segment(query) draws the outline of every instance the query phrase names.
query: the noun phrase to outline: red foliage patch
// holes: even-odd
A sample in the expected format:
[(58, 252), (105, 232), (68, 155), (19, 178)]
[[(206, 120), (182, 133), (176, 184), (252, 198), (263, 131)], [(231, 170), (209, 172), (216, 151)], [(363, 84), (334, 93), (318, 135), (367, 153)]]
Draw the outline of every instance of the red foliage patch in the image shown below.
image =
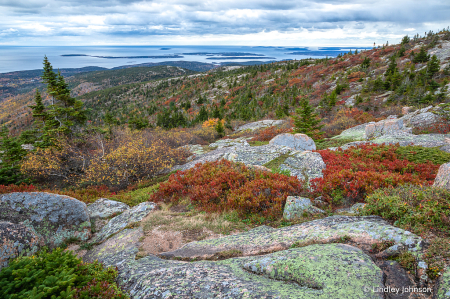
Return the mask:
[(0, 194), (10, 193), (17, 192), (34, 192), (38, 191), (36, 187), (32, 185), (22, 184), (20, 185), (0, 185)]
[(207, 162), (203, 164), (198, 164), (193, 168), (172, 174), (166, 182), (160, 184), (159, 191), (151, 195), (149, 201), (162, 202), (177, 202), (183, 198), (189, 198), (191, 202), (199, 208), (208, 212), (236, 210), (241, 217), (245, 217), (255, 213), (269, 218), (281, 216), (287, 196), (292, 195), (299, 195), (302, 190), (302, 183), (295, 177), (290, 177), (275, 173), (266, 172), (248, 167), (242, 164), (238, 164), (225, 160), (216, 162)]
[(357, 148), (355, 147), (345, 150), (332, 151), (330, 150), (318, 150), (327, 166), (323, 173), (323, 178), (314, 179), (312, 183), (315, 195), (321, 195), (329, 201), (334, 199), (336, 204), (341, 204), (340, 200), (345, 199), (352, 201), (361, 200), (367, 194), (372, 192), (378, 188), (401, 185), (406, 183), (410, 183), (419, 185), (428, 185), (432, 183), (437, 173), (439, 166), (429, 163), (415, 163), (398, 159), (396, 152), (398, 145), (363, 145)]
[(257, 132), (257, 134), (250, 140), (253, 141), (269, 141), (276, 136), (280, 134), (285, 133), (292, 132), (292, 128), (280, 128), (275, 126), (271, 126), (263, 129)]

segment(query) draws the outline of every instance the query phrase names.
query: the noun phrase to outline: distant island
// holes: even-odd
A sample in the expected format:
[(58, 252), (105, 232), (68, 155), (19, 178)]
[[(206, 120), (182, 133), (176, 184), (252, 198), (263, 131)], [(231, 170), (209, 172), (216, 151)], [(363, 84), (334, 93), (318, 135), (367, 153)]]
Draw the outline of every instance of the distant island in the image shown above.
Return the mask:
[(244, 60), (251, 59), (275, 59), (275, 57), (259, 57), (261, 56), (255, 57), (249, 57), (235, 56), (232, 56), (228, 57), (209, 57), (205, 59), (212, 60), (219, 60), (236, 59), (246, 59)]
[(171, 48), (160, 48), (160, 50), (171, 50)]
[(86, 56), (98, 58), (111, 59), (151, 59), (170, 58), (184, 58), (184, 56), (178, 55), (167, 55), (147, 56), (97, 56), (82, 54), (64, 54), (60, 56), (67, 57), (82, 56)]
[(240, 56), (256, 56), (261, 57), (266, 55), (262, 54), (251, 53), (237, 52), (224, 52), (218, 53), (200, 52), (192, 52), (190, 53), (181, 53), (184, 55), (190, 55), (209, 56), (213, 55), (218, 56), (226, 56), (224, 57), (233, 56), (233, 57)]

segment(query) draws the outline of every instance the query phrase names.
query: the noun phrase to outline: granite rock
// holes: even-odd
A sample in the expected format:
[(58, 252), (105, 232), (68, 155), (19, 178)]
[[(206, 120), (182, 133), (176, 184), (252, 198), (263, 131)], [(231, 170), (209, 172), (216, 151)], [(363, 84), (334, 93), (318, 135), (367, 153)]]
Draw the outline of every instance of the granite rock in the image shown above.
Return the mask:
[(308, 136), (304, 134), (296, 134), (284, 133), (276, 136), (272, 139), (270, 140), (269, 144), (272, 145), (286, 146), (295, 150), (304, 151), (311, 150), (315, 150), (316, 146), (314, 140)]
[(23, 225), (33, 231), (36, 235), (44, 240), (44, 245), (53, 248), (61, 244), (66, 240), (72, 238), (77, 238), (84, 241), (91, 237), (91, 225), (86, 204), (74, 198), (67, 196), (43, 192), (18, 192), (0, 195), (0, 220)]

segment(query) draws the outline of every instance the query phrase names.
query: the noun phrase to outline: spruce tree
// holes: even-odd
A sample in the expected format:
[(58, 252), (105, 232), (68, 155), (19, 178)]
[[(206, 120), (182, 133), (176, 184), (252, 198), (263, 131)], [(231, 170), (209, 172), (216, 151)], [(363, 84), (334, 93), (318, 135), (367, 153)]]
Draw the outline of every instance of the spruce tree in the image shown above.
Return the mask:
[(432, 59), (427, 63), (427, 74), (430, 79), (434, 76), (433, 75), (440, 71), (440, 65), (439, 60), (436, 55), (434, 55), (430, 58)]
[(415, 63), (423, 63), (428, 61), (430, 57), (429, 56), (425, 50), (423, 46), (418, 54), (414, 56), (413, 61)]
[(16, 138), (9, 136), (9, 132), (5, 125), (3, 126), (0, 132), (0, 185), (14, 184), (18, 184), (24, 182), (24, 179), (20, 171), (20, 163), (26, 154), (26, 150), (23, 149), (20, 142), (18, 138)]
[(54, 145), (54, 139), (64, 136), (70, 136), (75, 132), (76, 128), (84, 125), (87, 119), (86, 112), (83, 108), (83, 102), (70, 96), (70, 90), (61, 73), (56, 74), (46, 56), (44, 59), (44, 69), (42, 77), (43, 81), (47, 86), (47, 91), (51, 100), (51, 106), (43, 107), (41, 95), (38, 92), (35, 97), (35, 104), (32, 108), (34, 117), (38, 118), (38, 123), (42, 123), (42, 132), (39, 137), (41, 140), (40, 147), (46, 147)]
[(216, 127), (216, 131), (221, 139), (223, 137), (225, 136), (225, 132), (223, 124), (221, 120), (220, 119), (217, 123)]
[(296, 115), (293, 116), (294, 120), (294, 133), (300, 133), (305, 134), (311, 137), (312, 136), (322, 135), (324, 133), (318, 131), (324, 126), (320, 124), (321, 120), (318, 116), (318, 114), (313, 112), (313, 107), (309, 103), (308, 99), (302, 99), (300, 104), (300, 108), (296, 109)]

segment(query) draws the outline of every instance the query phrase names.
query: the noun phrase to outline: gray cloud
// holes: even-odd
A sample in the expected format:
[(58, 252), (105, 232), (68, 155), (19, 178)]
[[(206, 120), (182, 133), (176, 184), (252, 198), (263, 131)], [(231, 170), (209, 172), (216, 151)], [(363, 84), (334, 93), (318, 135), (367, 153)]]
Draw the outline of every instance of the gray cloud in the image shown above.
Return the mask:
[(109, 38), (126, 37), (139, 43), (139, 39), (154, 36), (163, 40), (181, 40), (185, 37), (193, 37), (193, 40), (204, 40), (206, 35), (228, 38), (227, 42), (234, 40), (242, 42), (244, 35), (257, 35), (266, 36), (271, 32), (283, 33), (285, 37), (302, 35), (310, 39), (318, 39), (307, 33), (319, 32), (323, 43), (351, 38), (360, 42), (368, 35), (367, 40), (393, 38), (398, 38), (406, 33), (415, 34), (406, 30), (413, 27), (422, 33), (431, 29), (435, 30), (449, 25), (450, 3), (446, 0), (304, 0), (287, 0), (282, 2), (273, 0), (209, 0), (203, 1), (189, 0), (18, 0), (0, 0), (0, 44), (24, 43), (22, 38), (33, 37), (32, 42), (38, 42), (38, 37), (45, 37), (53, 42), (58, 42), (58, 38), (68, 40), (74, 36), (84, 37), (84, 43), (98, 42)]

